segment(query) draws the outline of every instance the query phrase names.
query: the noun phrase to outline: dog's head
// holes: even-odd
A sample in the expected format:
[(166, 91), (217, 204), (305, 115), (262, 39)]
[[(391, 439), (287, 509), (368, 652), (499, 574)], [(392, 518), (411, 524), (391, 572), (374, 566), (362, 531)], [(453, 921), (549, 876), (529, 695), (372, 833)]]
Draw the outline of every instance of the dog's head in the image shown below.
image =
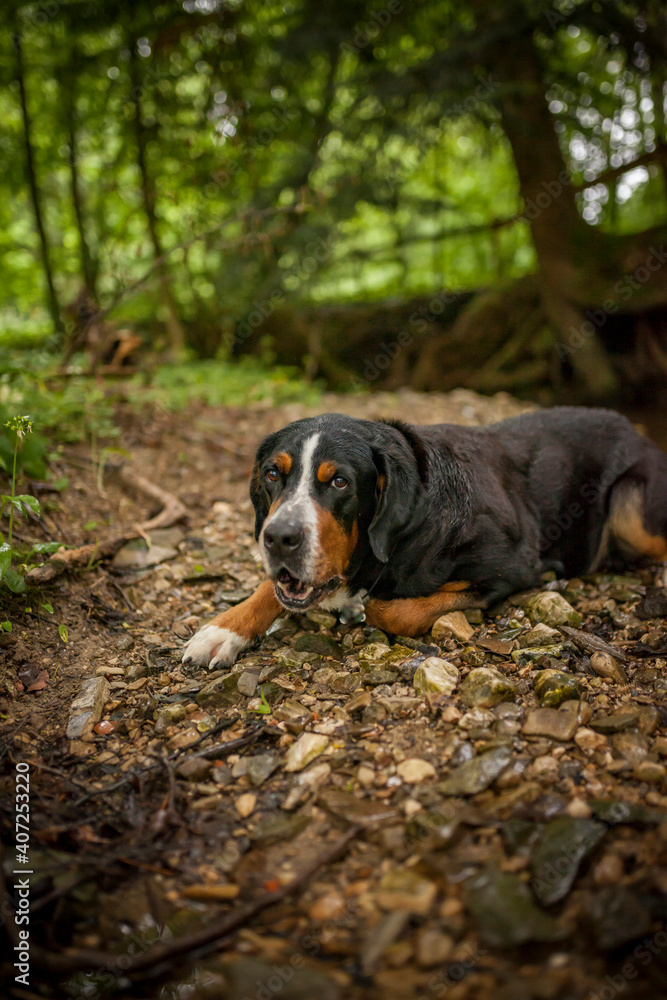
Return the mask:
[(375, 423), (335, 414), (299, 420), (265, 439), (258, 451), (249, 488), (256, 513), (255, 532), (268, 575), (274, 583), (278, 599), (290, 610), (304, 610), (340, 587), (365, 558), (386, 563), (397, 540), (413, 520), (423, 494), (425, 459), (407, 427)]

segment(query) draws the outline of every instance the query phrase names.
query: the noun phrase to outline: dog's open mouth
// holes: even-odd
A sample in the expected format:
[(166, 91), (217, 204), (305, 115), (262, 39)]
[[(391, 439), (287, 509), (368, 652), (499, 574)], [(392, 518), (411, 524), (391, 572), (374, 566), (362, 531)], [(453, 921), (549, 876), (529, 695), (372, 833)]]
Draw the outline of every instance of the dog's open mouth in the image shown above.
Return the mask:
[(276, 595), (281, 603), (290, 610), (305, 610), (314, 604), (325, 594), (337, 588), (340, 582), (337, 577), (320, 586), (314, 586), (296, 578), (287, 569), (282, 568), (274, 581)]

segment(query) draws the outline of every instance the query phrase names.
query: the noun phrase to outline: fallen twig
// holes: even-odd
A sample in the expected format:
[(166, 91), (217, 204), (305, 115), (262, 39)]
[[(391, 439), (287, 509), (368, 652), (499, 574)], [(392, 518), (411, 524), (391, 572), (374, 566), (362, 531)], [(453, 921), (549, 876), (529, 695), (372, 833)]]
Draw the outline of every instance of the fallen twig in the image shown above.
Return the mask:
[(196, 952), (198, 957), (223, 943), (232, 934), (246, 924), (261, 911), (279, 902), (303, 886), (319, 869), (335, 860), (361, 830), (361, 825), (355, 824), (327, 850), (320, 855), (289, 883), (273, 892), (265, 892), (249, 903), (198, 930), (179, 939), (157, 944), (142, 954), (131, 956), (86, 949), (71, 949), (66, 953), (52, 953), (38, 946), (32, 946), (31, 953), (35, 964), (56, 973), (70, 973), (95, 967), (113, 972), (117, 969), (119, 977), (136, 978), (153, 970), (178, 963), (183, 957)]
[(184, 517), (187, 513), (187, 508), (178, 498), (123, 464), (114, 464), (110, 468), (120, 479), (123, 484), (140, 493), (160, 502), (162, 507), (159, 513), (147, 521), (137, 526), (136, 532), (111, 539), (70, 549), (60, 549), (48, 561), (28, 571), (25, 578), (28, 583), (35, 585), (47, 583), (64, 573), (73, 569), (87, 566), (96, 560), (109, 558), (115, 555), (124, 544), (153, 530), (171, 526)]
[(606, 642), (595, 635), (573, 627), (564, 625), (558, 627), (562, 634), (588, 652), (604, 652), (617, 659), (623, 662), (627, 662), (627, 656), (622, 651)]

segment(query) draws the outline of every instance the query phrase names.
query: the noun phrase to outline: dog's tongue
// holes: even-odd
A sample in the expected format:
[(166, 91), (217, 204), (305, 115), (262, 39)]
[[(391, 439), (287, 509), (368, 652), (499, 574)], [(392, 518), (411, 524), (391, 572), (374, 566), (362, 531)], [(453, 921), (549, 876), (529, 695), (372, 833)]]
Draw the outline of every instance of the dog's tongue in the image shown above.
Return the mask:
[(287, 571), (281, 571), (278, 578), (281, 589), (286, 596), (292, 597), (298, 599), (305, 599), (313, 591), (313, 587), (295, 578)]

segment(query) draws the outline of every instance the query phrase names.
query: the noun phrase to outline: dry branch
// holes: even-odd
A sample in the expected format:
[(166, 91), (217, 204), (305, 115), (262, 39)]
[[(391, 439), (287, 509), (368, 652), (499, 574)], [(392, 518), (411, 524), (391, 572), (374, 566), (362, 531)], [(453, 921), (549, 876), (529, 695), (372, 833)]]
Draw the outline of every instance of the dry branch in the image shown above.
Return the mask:
[(278, 903), (304, 885), (321, 868), (336, 860), (361, 830), (360, 825), (353, 825), (329, 848), (322, 853), (291, 881), (274, 892), (265, 892), (249, 903), (193, 932), (168, 943), (158, 943), (143, 953), (132, 956), (127, 956), (87, 949), (70, 949), (66, 952), (54, 953), (38, 946), (32, 949), (33, 958), (38, 965), (54, 973), (71, 973), (93, 967), (111, 970), (117, 969), (121, 976), (131, 978), (178, 963), (192, 952), (199, 957), (214, 946), (218, 946), (263, 910)]
[(173, 495), (123, 464), (111, 466), (111, 471), (117, 474), (123, 484), (141, 494), (159, 502), (163, 506), (158, 514), (137, 526), (136, 532), (100, 542), (92, 543), (68, 550), (60, 550), (43, 564), (30, 570), (25, 578), (28, 583), (35, 585), (47, 583), (67, 571), (86, 566), (96, 560), (112, 557), (126, 543), (138, 537), (144, 537), (147, 532), (172, 526), (187, 514), (187, 507)]

